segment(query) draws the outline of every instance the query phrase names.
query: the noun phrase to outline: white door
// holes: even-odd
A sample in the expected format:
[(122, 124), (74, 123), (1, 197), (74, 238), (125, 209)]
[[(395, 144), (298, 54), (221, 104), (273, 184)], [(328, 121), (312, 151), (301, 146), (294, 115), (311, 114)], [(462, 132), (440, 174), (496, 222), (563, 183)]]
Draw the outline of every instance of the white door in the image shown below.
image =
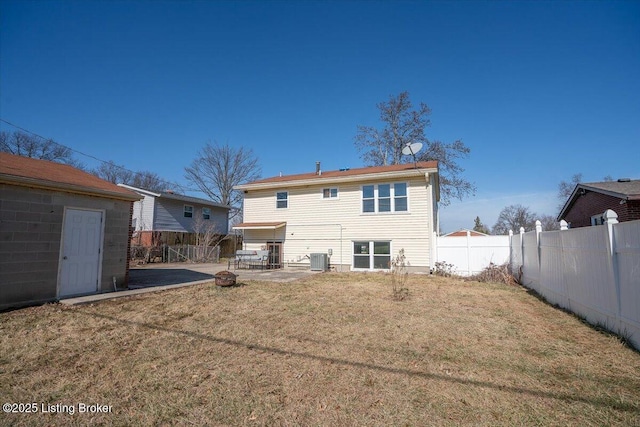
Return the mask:
[(59, 297), (96, 292), (98, 288), (100, 265), (100, 248), (102, 240), (102, 212), (76, 209), (66, 209), (62, 235), (62, 249), (60, 265)]

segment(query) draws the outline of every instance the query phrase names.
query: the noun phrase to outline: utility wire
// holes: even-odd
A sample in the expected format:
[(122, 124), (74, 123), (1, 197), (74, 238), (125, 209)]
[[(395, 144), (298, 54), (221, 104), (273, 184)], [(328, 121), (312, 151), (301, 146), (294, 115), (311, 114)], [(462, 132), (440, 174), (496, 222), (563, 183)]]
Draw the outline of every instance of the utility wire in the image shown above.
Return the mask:
[[(80, 151), (58, 142), (50, 138), (43, 137), (43, 136), (8, 121), (0, 117), (0, 121), (15, 128), (39, 138), (43, 140), (57, 145), (78, 154), (102, 163), (111, 165), (121, 170), (134, 174), (139, 174), (140, 172), (133, 171), (122, 166), (116, 164), (112, 161), (106, 161)], [(178, 183), (165, 180), (160, 177), (161, 182), (178, 188), (183, 191), (188, 191), (202, 193), (204, 192), (202, 190), (186, 187)]]

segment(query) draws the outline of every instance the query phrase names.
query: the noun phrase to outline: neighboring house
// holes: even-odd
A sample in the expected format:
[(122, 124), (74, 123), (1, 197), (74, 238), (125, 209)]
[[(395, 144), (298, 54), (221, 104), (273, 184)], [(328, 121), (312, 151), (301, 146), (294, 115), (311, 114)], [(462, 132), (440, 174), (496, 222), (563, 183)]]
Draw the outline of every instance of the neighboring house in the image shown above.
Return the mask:
[(131, 213), (133, 202), (140, 198), (137, 194), (67, 165), (0, 153), (0, 309), (42, 303), (69, 296), (112, 291), (114, 287), (126, 285), (128, 280)]
[(574, 190), (557, 217), (558, 221), (565, 220), (573, 228), (603, 224), (603, 213), (608, 209), (615, 211), (620, 222), (640, 219), (640, 180), (620, 179), (621, 180), (581, 184), (577, 184)]
[(225, 236), (228, 232), (229, 212), (231, 208), (226, 205), (216, 203), (209, 200), (176, 194), (172, 192), (154, 192), (122, 184), (117, 185), (137, 193), (144, 198), (134, 203), (132, 224), (134, 231), (134, 244), (142, 246), (150, 246), (161, 243), (173, 244), (188, 243), (192, 240), (189, 236), (198, 231), (203, 232), (207, 229), (212, 230), (215, 234)]
[(460, 229), (460, 230), (446, 234), (440, 237), (466, 237), (468, 232), (471, 237), (475, 237), (488, 236), (488, 234), (483, 233), (473, 230), (464, 229)]
[(276, 268), (285, 265), (308, 265), (313, 254), (327, 254), (331, 265), (341, 271), (388, 270), (393, 257), (403, 248), (409, 270), (429, 272), (435, 264), (435, 238), (438, 227), (439, 176), (437, 162), (421, 162), (408, 164), (322, 172), (318, 165), (315, 173), (273, 177), (234, 187), (244, 192), (244, 222), (232, 227), (243, 232), (244, 250), (270, 250), (269, 267)]

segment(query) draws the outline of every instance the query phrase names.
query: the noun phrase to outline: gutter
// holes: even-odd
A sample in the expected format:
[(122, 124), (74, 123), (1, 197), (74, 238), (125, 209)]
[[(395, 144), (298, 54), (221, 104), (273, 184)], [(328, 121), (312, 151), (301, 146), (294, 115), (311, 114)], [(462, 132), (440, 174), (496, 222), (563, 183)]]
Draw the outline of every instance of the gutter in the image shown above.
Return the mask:
[(328, 178), (324, 176), (315, 178), (298, 180), (272, 182), (253, 184), (251, 183), (239, 185), (234, 187), (235, 190), (253, 190), (296, 187), (313, 186), (317, 186), (329, 184), (341, 183), (362, 182), (365, 180), (374, 180), (395, 179), (405, 177), (417, 177), (434, 172), (437, 176), (438, 168), (428, 168), (424, 169), (418, 168), (409, 170), (401, 171), (384, 172), (372, 174), (365, 174), (336, 177), (330, 177)]
[(26, 187), (42, 189), (63, 191), (77, 194), (95, 196), (101, 196), (107, 198), (129, 201), (137, 201), (143, 198), (141, 196), (128, 190), (127, 193), (83, 186), (74, 184), (58, 183), (39, 179), (7, 175), (0, 175), (0, 183), (15, 185)]

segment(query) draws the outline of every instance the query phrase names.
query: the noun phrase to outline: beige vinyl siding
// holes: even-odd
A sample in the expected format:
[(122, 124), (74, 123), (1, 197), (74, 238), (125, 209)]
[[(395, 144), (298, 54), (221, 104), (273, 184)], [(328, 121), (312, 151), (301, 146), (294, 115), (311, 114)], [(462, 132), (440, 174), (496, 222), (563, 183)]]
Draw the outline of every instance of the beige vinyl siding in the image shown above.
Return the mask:
[[(431, 238), (434, 229), (432, 209), (433, 205), (431, 188), (423, 176), (418, 178), (376, 181), (369, 181), (330, 186), (338, 189), (338, 198), (325, 200), (322, 196), (323, 185), (281, 189), (277, 191), (288, 191), (288, 207), (284, 209), (276, 209), (276, 190), (252, 190), (245, 194), (244, 215), (244, 222), (277, 221), (286, 221), (288, 225), (279, 234), (284, 242), (283, 259), (288, 262), (296, 261), (314, 252), (327, 253), (328, 249), (333, 249), (332, 264), (352, 265), (353, 241), (365, 241), (380, 240), (392, 242), (392, 255), (396, 255), (399, 249), (404, 248), (407, 261), (413, 266), (429, 267), (430, 263)], [(362, 213), (362, 185), (390, 183), (407, 182), (408, 204), (408, 212), (374, 213)], [(246, 230), (245, 235), (248, 250), (250, 245), (257, 245), (262, 238), (269, 237), (261, 230)]]

